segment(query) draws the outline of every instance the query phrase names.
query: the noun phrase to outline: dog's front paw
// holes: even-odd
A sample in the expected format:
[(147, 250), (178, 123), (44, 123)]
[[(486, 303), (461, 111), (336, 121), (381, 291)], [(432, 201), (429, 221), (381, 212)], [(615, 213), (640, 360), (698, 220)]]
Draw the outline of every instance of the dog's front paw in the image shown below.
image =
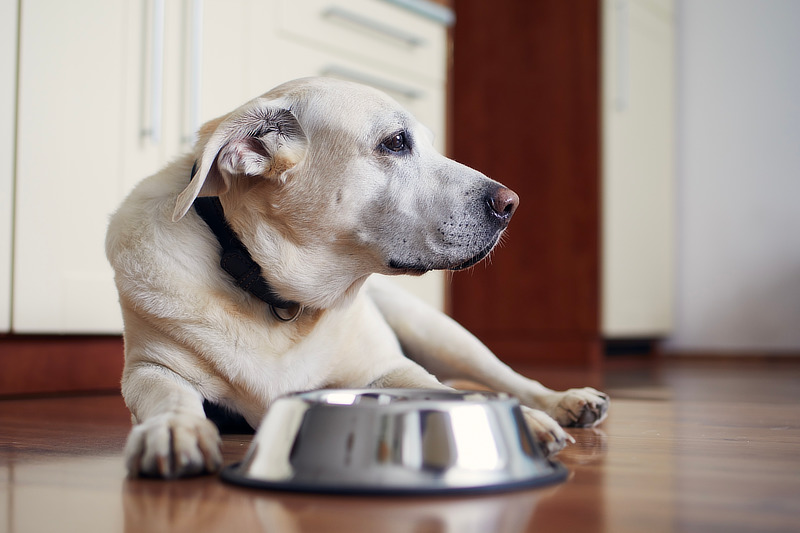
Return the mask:
[(125, 450), (126, 464), (130, 475), (169, 478), (189, 476), (218, 471), (222, 464), (221, 442), (218, 430), (208, 419), (199, 416), (171, 413), (167, 413), (150, 418), (132, 428)]
[(570, 389), (566, 391), (553, 394), (545, 410), (549, 414), (562, 426), (573, 427), (592, 427), (602, 422), (607, 417), (609, 405), (609, 395), (589, 387), (577, 389)]
[(554, 455), (564, 448), (568, 442), (576, 442), (569, 434), (565, 432), (559, 424), (545, 412), (524, 406), (521, 406), (522, 413), (529, 428), (533, 433), (541, 449), (546, 456), (550, 456)]

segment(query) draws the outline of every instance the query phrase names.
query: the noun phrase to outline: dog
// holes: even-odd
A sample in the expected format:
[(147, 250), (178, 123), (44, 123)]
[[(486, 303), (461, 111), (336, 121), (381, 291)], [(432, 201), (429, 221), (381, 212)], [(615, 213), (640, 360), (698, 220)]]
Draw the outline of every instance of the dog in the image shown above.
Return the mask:
[(376, 89), (335, 79), (307, 78), (288, 82), (201, 127), (193, 150), (140, 183), (111, 217), (106, 240), (106, 255), (114, 270), (124, 324), (125, 362), (121, 387), (134, 424), (124, 451), (129, 475), (172, 478), (218, 471), (222, 463), (219, 430), (205, 415), (204, 401), (239, 414), (255, 429), (273, 400), (288, 393), (321, 388), (447, 388), (448, 380), (467, 379), (518, 397), (526, 422), (547, 454), (557, 453), (571, 438), (560, 426), (594, 426), (608, 415), (609, 396), (590, 387), (557, 392), (514, 372), (456, 322), (376, 275), (419, 275), (435, 269), (456, 270), (468, 268), (487, 256), (503, 234), (520, 201), (514, 192), (476, 171), (443, 156), (433, 148), (430, 133), (396, 102)]

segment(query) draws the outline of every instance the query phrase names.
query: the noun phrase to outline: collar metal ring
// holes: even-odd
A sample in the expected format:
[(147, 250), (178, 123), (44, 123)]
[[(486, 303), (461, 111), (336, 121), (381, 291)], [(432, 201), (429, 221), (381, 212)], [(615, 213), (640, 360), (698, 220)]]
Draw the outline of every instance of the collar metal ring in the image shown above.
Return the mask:
[[(269, 304), (269, 309), (273, 317), (282, 322), (287, 323), (291, 323), (297, 320), (304, 311), (304, 306), (299, 304), (287, 309), (279, 308)], [(287, 313), (284, 316), (281, 312)]]

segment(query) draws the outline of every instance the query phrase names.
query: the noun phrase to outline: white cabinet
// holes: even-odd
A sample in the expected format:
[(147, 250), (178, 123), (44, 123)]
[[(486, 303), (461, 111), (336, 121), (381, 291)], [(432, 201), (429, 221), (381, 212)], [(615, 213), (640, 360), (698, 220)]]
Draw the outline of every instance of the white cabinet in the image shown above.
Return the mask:
[[(13, 257), (11, 251), (11, 169), (0, 170), (0, 214), (0, 308), (0, 332), (11, 327), (16, 333), (116, 333), (122, 330), (112, 272), (103, 254), (107, 219), (134, 184), (151, 174), (190, 146), (197, 126), (294, 77), (324, 75), (356, 78), (392, 92), (438, 134), (443, 147), (446, 31), (444, 26), (386, 2), (371, 0), (345, 2), (331, 14), (329, 3), (260, 0), (21, 0), (20, 20)], [(419, 292), (441, 308), (444, 290), (441, 275), (411, 280)], [(3, 39), (15, 44), (16, 14), (4, 15), (18, 4), (6, 0), (2, 8)], [(0, 68), (13, 74), (15, 51), (4, 42)], [(2, 132), (0, 150), (12, 149), (14, 132)], [(12, 285), (8, 266), (13, 263), (13, 302), (7, 289)], [(13, 82), (0, 90), (14, 90)]]
[[(249, 20), (245, 1), (85, 0), (66, 2), (58, 0), (23, 0), (20, 31), (15, 233), (12, 322), (15, 333), (110, 333), (122, 331), (112, 272), (103, 254), (107, 219), (133, 185), (190, 145), (194, 130), (205, 113), (219, 113), (248, 99), (240, 79), (245, 59), (237, 52), (247, 48), (246, 33), (238, 29)], [(203, 74), (224, 78), (220, 83), (206, 83), (211, 99), (201, 93)]]
[(610, 338), (654, 338), (668, 333), (672, 326), (674, 201), (673, 194), (674, 168), (674, 35), (672, 0), (604, 0), (603, 5), (603, 234), (602, 286), (603, 290), (603, 334)]
[(388, 3), (371, 0), (305, 0), (301, 2), (294, 0), (279, 0), (279, 30), (281, 35), (299, 42), (320, 48), (342, 57), (356, 58), (364, 64), (402, 75), (442, 82), (445, 78), (446, 42), (441, 25), (398, 8)]
[(17, 0), (0, 0), (0, 334), (10, 331), (12, 240), (13, 216), (14, 128), (15, 124), (17, 37)]
[(83, 324), (93, 331), (108, 331), (118, 327), (118, 315), (107, 302), (114, 300), (110, 271), (102, 264), (106, 220), (121, 191), (120, 176), (123, 147), (118, 134), (124, 117), (123, 98), (127, 82), (124, 62), (120, 60), (125, 50), (128, 21), (125, 0), (85, 0), (66, 2), (54, 0), (23, 0), (21, 7), (15, 227), (13, 326), (17, 332), (54, 332), (81, 331)]

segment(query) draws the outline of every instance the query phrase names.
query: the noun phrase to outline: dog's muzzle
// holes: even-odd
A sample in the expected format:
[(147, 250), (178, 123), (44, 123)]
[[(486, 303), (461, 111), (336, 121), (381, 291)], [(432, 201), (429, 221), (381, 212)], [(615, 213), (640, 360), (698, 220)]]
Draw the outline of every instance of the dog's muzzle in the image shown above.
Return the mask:
[[(498, 242), (503, 232), (507, 227), (519, 204), (519, 197), (515, 192), (499, 184), (495, 184), (474, 204), (473, 211), (477, 214), (474, 225), (450, 222), (438, 230), (444, 241), (444, 248), (449, 247), (449, 253), (437, 252), (427, 262), (423, 257), (419, 257), (415, 251), (405, 255), (417, 256), (413, 259), (391, 258), (387, 265), (398, 274), (414, 274), (419, 275), (432, 270), (463, 270), (476, 264), (486, 257)], [(465, 255), (467, 250), (471, 250), (471, 254)]]

